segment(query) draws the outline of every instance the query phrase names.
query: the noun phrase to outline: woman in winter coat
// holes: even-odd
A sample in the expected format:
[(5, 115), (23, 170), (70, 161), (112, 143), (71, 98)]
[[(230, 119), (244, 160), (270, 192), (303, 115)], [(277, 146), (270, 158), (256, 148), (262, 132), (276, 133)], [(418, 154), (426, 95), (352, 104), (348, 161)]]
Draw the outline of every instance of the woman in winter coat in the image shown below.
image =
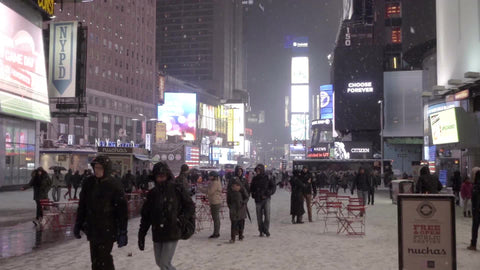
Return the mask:
[(467, 176), (462, 184), (460, 194), (464, 204), (464, 208), (463, 211), (464, 217), (467, 217), (467, 213), (468, 213), (468, 217), (471, 217), (471, 212), (469, 207), (468, 206), (471, 199), (472, 195), (473, 186), (468, 176)]
[(456, 200), (456, 205), (459, 205), (460, 203), (460, 198), (459, 194), (461, 189), (462, 182), (461, 179), (461, 175), (459, 171), (455, 171), (454, 174), (451, 179), (452, 185), (452, 189), (454, 193)]
[(291, 208), (290, 213), (292, 217), (292, 224), (298, 223), (299, 224), (303, 223), (302, 218), (305, 212), (304, 205), (304, 199), (303, 192), (305, 188), (305, 185), (301, 178), (301, 174), (299, 170), (295, 170), (292, 177), (290, 181), (291, 189)]
[(191, 198), (183, 186), (175, 183), (175, 179), (167, 164), (163, 162), (158, 162), (153, 169), (153, 175), (155, 187), (149, 191), (147, 198), (142, 208), (141, 215), (140, 228), (138, 234), (138, 248), (143, 251), (145, 247), (145, 237), (150, 227), (152, 227), (152, 237), (154, 244), (154, 252), (156, 263), (162, 270), (175, 270), (175, 267), (171, 264), (178, 241), (182, 235), (181, 222), (187, 220), (191, 220), (195, 214), (195, 206)]
[(243, 184), (238, 180), (233, 180), (227, 191), (227, 203), (229, 208), (229, 212), (231, 223), (231, 238), (230, 243), (234, 243), (237, 233), (239, 236), (239, 241), (244, 239), (243, 233), (245, 224), (245, 220), (247, 216), (247, 203), (249, 198), (249, 194)]
[(33, 186), (33, 199), (36, 204), (36, 217), (35, 221), (33, 221), (36, 226), (41, 222), (43, 215), (42, 207), (40, 201), (48, 198), (48, 193), (50, 189), (52, 184), (47, 172), (41, 167), (39, 167), (31, 173), (31, 179), (28, 184), (22, 187), (22, 190), (25, 190)]
[(417, 193), (430, 194), (438, 194), (441, 189), (442, 189), (442, 185), (438, 179), (430, 174), (430, 171), (428, 167), (425, 166), (420, 169), (420, 174), (419, 178), (417, 182)]

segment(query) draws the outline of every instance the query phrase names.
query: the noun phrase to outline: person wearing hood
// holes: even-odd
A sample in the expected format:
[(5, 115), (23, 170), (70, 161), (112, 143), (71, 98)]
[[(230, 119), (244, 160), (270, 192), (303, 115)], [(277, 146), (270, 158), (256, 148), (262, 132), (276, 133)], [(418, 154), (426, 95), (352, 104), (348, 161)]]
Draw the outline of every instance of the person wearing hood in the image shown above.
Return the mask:
[(427, 194), (438, 194), (441, 189), (442, 189), (442, 185), (438, 179), (430, 174), (430, 169), (426, 166), (425, 166), (420, 169), (420, 174), (419, 178), (417, 182), (417, 188), (416, 192), (418, 193)]
[(243, 183), (240, 182), (237, 177), (229, 186), (227, 192), (227, 204), (229, 208), (229, 214), (231, 222), (231, 238), (230, 243), (235, 243), (236, 235), (238, 234), (239, 241), (244, 239), (243, 233), (245, 224), (245, 220), (247, 216), (247, 206), (249, 195)]
[(240, 182), (243, 187), (244, 187), (248, 194), (250, 194), (250, 188), (249, 184), (244, 176), (244, 171), (242, 167), (238, 165), (235, 168), (234, 172), (234, 176), (230, 182), (229, 181), (228, 189), (232, 183), (236, 181)]
[(112, 163), (109, 157), (105, 156), (98, 156), (92, 161), (91, 165), (94, 170), (94, 174), (85, 180), (81, 190), (76, 220), (73, 233), (76, 239), (81, 239), (81, 230), (85, 233), (90, 244), (90, 251), (92, 270), (107, 270), (114, 269), (113, 258), (111, 254), (114, 242), (117, 242), (119, 248), (126, 246), (128, 242), (127, 233), (128, 218), (127, 203), (124, 195), (123, 188), (120, 181), (114, 180), (111, 175), (112, 171)]
[(40, 224), (43, 217), (43, 212), (42, 207), (40, 201), (48, 198), (48, 192), (52, 184), (47, 172), (41, 167), (31, 172), (31, 179), (28, 184), (22, 187), (22, 190), (25, 190), (33, 186), (33, 199), (36, 204), (36, 217), (33, 223), (36, 225)]
[(176, 179), (175, 177), (175, 182), (178, 184), (182, 185), (186, 191), (190, 193), (190, 184), (188, 180), (188, 176), (189, 168), (187, 164), (183, 164), (181, 167), (180, 173)]
[(290, 181), (291, 189), (291, 204), (290, 213), (292, 217), (292, 224), (300, 224), (304, 223), (302, 220), (303, 214), (305, 213), (304, 206), (304, 196), (303, 192), (305, 188), (305, 184), (301, 178), (301, 171), (295, 170), (292, 177)]
[(476, 171), (475, 175), (473, 188), (472, 193), (472, 234), (471, 243), (469, 247), (467, 248), (470, 250), (476, 250), (476, 247), (478, 235), (478, 231), (480, 223), (480, 171)]
[(141, 215), (140, 226), (138, 234), (138, 248), (143, 251), (145, 247), (145, 238), (150, 226), (152, 229), (152, 237), (156, 264), (162, 269), (176, 270), (176, 268), (172, 265), (172, 261), (176, 248), (179, 239), (182, 239), (182, 222), (194, 219), (195, 213), (195, 205), (191, 198), (182, 185), (176, 183), (173, 174), (167, 164), (163, 162), (159, 162), (154, 165), (153, 172), (154, 187), (149, 192), (141, 211)]
[(209, 201), (212, 218), (214, 225), (214, 229), (213, 234), (208, 238), (217, 238), (221, 235), (219, 234), (220, 230), (220, 213), (222, 201), (222, 185), (217, 172), (215, 171), (210, 171), (208, 174), (208, 180), (209, 180), (207, 188), (201, 187), (199, 189), (201, 192), (207, 194), (208, 201)]
[(255, 201), (256, 205), (256, 209), (258, 229), (260, 233), (260, 237), (266, 236), (269, 237), (270, 235), (269, 227), (270, 223), (270, 197), (274, 194), (276, 190), (276, 186), (273, 180), (268, 177), (265, 172), (265, 166), (262, 164), (258, 164), (255, 169), (256, 174), (251, 183), (250, 188), (251, 194)]

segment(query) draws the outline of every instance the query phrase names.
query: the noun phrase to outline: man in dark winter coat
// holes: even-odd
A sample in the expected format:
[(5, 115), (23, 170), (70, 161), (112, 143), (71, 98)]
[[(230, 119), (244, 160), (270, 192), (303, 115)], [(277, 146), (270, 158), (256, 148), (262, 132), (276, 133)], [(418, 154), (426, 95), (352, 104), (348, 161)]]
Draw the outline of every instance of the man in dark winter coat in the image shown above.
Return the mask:
[(313, 182), (313, 178), (311, 174), (308, 170), (308, 167), (304, 166), (303, 166), (301, 174), (301, 179), (304, 185), (303, 196), (304, 196), (307, 207), (308, 217), (309, 222), (313, 222), (312, 217), (312, 191), (313, 193), (313, 197), (316, 196), (316, 192), (317, 192), (315, 183)]
[(438, 194), (441, 189), (442, 189), (442, 185), (438, 179), (430, 174), (430, 171), (428, 167), (425, 166), (420, 169), (420, 174), (419, 178), (417, 182), (417, 193), (430, 194)]
[(31, 173), (31, 178), (30, 182), (26, 185), (22, 187), (22, 190), (25, 190), (33, 186), (33, 199), (36, 204), (36, 219), (32, 222), (36, 225), (40, 224), (42, 217), (43, 219), (43, 214), (42, 207), (40, 203), (40, 200), (48, 199), (48, 192), (51, 188), (52, 182), (47, 173), (41, 166)]
[(460, 171), (455, 171), (454, 174), (451, 179), (452, 185), (452, 189), (454, 193), (456, 200), (456, 205), (459, 205), (460, 203), (460, 198), (459, 194), (461, 189), (462, 181)]
[(173, 258), (178, 241), (182, 235), (181, 222), (192, 219), (195, 214), (195, 206), (191, 198), (187, 193), (183, 186), (175, 183), (173, 175), (167, 164), (163, 162), (158, 162), (153, 169), (153, 175), (155, 186), (148, 194), (145, 202), (142, 208), (140, 226), (138, 234), (138, 248), (143, 251), (145, 246), (145, 237), (150, 227), (152, 227), (152, 236), (154, 244), (154, 253), (156, 262), (160, 269), (175, 269), (171, 263)]
[(140, 186), (141, 189), (145, 191), (148, 190), (148, 184), (149, 180), (148, 175), (146, 170), (144, 169), (142, 172)]
[(472, 193), (472, 216), (473, 214), (472, 223), (472, 234), (471, 243), (469, 247), (467, 248), (470, 250), (476, 250), (476, 247), (478, 235), (478, 231), (480, 224), (480, 170), (475, 173), (474, 183)]
[(112, 171), (112, 161), (106, 156), (98, 156), (93, 160), (91, 164), (94, 169), (94, 175), (88, 178), (83, 184), (81, 192), (74, 231), (74, 235), (77, 239), (81, 238), (80, 230), (84, 231), (90, 244), (90, 250), (92, 266), (92, 270), (107, 270), (114, 269), (113, 259), (111, 253), (114, 242), (117, 242), (119, 248), (127, 245), (127, 229), (128, 219), (127, 202), (125, 198), (121, 182), (113, 179), (111, 175)]
[(353, 183), (353, 185), (351, 190), (352, 196), (355, 189), (357, 189), (357, 194), (358, 198), (362, 198), (363, 202), (363, 205), (366, 205), (369, 189), (370, 191), (370, 183), (369, 179), (370, 175), (366, 172), (364, 168), (360, 167), (357, 175)]
[(135, 184), (135, 177), (132, 175), (131, 170), (128, 170), (126, 174), (124, 175), (122, 179), (122, 183), (124, 190), (125, 193), (131, 193)]
[(88, 172), (89, 171), (85, 170), (83, 175), (80, 175), (78, 170), (77, 170), (72, 177), (72, 185), (74, 189), (74, 199), (77, 199), (77, 192), (79, 187), (81, 186), (82, 180), (85, 176), (85, 179), (89, 177)]
[(229, 186), (227, 192), (227, 204), (229, 208), (229, 214), (231, 222), (231, 238), (230, 243), (234, 243), (237, 233), (239, 236), (239, 241), (244, 239), (243, 233), (245, 224), (245, 220), (247, 216), (247, 204), (249, 197), (246, 189), (242, 183), (238, 180), (234, 180)]
[(188, 180), (188, 176), (189, 168), (187, 164), (183, 164), (181, 167), (181, 169), (180, 173), (176, 179), (175, 177), (175, 182), (178, 184), (182, 185), (185, 190), (190, 194), (191, 192), (190, 184)]
[(299, 224), (303, 223), (302, 218), (305, 212), (304, 207), (304, 193), (305, 185), (301, 178), (302, 177), (300, 171), (295, 170), (292, 177), (290, 181), (291, 189), (291, 206), (290, 213), (292, 216), (292, 224), (298, 223)]
[(276, 185), (265, 173), (265, 166), (262, 164), (258, 164), (255, 169), (256, 175), (252, 180), (251, 184), (250, 189), (252, 196), (255, 200), (256, 205), (256, 209), (258, 228), (260, 233), (260, 237), (264, 237), (264, 233), (268, 238), (270, 235), (269, 229), (270, 219), (270, 200), (271, 196), (275, 193), (276, 189)]

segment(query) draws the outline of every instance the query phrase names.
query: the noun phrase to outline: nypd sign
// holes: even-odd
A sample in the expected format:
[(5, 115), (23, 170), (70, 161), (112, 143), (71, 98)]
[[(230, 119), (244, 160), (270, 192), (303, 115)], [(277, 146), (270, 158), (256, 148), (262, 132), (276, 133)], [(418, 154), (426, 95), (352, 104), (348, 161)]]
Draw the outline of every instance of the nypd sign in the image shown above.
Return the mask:
[(73, 21), (71, 22), (61, 22), (51, 23), (50, 28), (49, 70), (49, 97), (75, 97), (76, 89), (76, 76), (77, 42), (77, 34), (78, 22)]

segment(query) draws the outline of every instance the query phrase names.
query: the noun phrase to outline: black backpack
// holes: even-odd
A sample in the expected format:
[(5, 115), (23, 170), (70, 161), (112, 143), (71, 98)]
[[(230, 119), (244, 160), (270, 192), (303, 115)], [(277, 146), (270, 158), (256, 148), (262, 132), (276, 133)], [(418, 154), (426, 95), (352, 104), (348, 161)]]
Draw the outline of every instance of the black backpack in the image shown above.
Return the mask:
[[(179, 226), (181, 230), (181, 236), (180, 236), (182, 240), (186, 240), (190, 238), (195, 232), (196, 229), (195, 214), (194, 214), (190, 216), (185, 216), (185, 214), (183, 210), (183, 206), (182, 204), (182, 208), (178, 217)], [(181, 192), (186, 192), (181, 185), (177, 185), (177, 191), (179, 192), (178, 196), (181, 198), (182, 196)]]

